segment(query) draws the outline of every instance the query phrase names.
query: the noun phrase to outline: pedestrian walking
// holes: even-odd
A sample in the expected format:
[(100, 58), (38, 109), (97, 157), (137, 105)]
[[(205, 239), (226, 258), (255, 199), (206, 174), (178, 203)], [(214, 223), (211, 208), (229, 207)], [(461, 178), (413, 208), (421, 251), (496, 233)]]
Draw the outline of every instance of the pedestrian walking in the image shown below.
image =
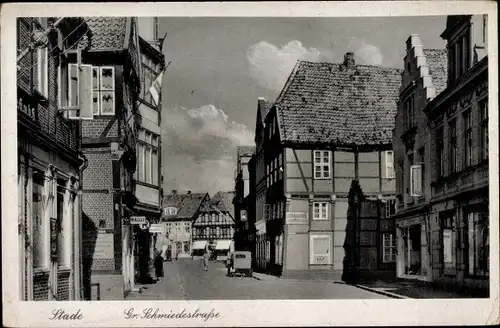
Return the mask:
[(156, 254), (154, 262), (156, 278), (157, 278), (157, 281), (161, 281), (164, 275), (163, 266), (163, 257), (162, 257), (160, 252), (156, 250)]
[(210, 251), (207, 244), (206, 248), (205, 246), (205, 251), (203, 257), (204, 271), (208, 271), (208, 263), (210, 256)]

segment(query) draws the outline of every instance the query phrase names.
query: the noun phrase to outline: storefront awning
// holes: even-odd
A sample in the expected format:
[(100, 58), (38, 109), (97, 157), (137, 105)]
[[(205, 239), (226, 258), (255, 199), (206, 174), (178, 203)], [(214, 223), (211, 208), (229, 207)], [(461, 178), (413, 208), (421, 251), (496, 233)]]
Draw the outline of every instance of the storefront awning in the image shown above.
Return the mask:
[(207, 245), (207, 241), (195, 241), (192, 247), (193, 250), (198, 249), (205, 249), (206, 245)]
[(222, 240), (218, 241), (215, 249), (218, 250), (226, 250), (230, 249), (232, 241), (233, 240)]

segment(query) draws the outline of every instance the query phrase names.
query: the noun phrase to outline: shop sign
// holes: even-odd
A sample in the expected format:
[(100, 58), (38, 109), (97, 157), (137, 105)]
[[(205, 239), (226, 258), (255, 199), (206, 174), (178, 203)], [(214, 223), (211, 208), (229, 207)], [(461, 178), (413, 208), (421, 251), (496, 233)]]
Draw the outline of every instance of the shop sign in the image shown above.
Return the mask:
[(130, 219), (130, 224), (140, 225), (145, 224), (146, 224), (147, 221), (145, 216), (131, 216)]
[(151, 224), (150, 229), (149, 227), (149, 232), (152, 233), (165, 234), (165, 225), (163, 224)]
[(306, 212), (286, 212), (286, 224), (308, 224), (308, 213)]
[(53, 261), (57, 261), (58, 259), (58, 231), (59, 233), (58, 220), (55, 218), (50, 218), (50, 248), (51, 260)]

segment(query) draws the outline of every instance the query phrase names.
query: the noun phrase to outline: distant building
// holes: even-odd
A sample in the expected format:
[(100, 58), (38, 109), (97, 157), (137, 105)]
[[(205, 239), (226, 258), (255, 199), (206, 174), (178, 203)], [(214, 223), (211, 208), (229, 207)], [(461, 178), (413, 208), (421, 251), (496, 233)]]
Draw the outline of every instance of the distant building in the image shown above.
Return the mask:
[(163, 207), (162, 220), (165, 224), (166, 228), (165, 243), (174, 258), (177, 253), (179, 258), (191, 257), (192, 247), (192, 239), (193, 223), (199, 215), (201, 210), (210, 199), (208, 193), (192, 193), (189, 191), (184, 194), (180, 194), (174, 189), (172, 193), (165, 196), (163, 202)]
[(237, 250), (248, 250), (253, 252), (253, 246), (255, 243), (255, 230), (254, 232), (255, 224), (254, 216), (255, 208), (255, 197), (250, 183), (252, 171), (250, 167), (250, 161), (255, 151), (255, 147), (249, 146), (239, 146), (237, 149), (237, 175), (235, 181), (235, 197), (233, 201), (237, 234), (238, 238), (235, 238), (235, 246)]
[(213, 250), (222, 250), (229, 249), (235, 230), (235, 219), (233, 201), (235, 192), (225, 192), (219, 191), (214, 195), (210, 201), (206, 202), (200, 211), (196, 219), (193, 223), (192, 236), (193, 242), (193, 250), (194, 254), (201, 249), (204, 249), (207, 244)]
[(266, 230), (266, 218), (265, 214), (267, 191), (267, 179), (266, 164), (264, 156), (265, 152), (265, 120), (273, 104), (263, 98), (259, 98), (258, 102), (256, 119), (255, 138), (256, 148), (255, 153), (249, 162), (252, 194), (254, 198), (254, 211), (252, 220), (255, 222), (255, 251), (254, 255), (255, 261), (255, 269), (259, 271), (266, 271), (267, 265), (270, 261), (270, 242), (267, 237)]
[[(18, 160), (19, 237), (17, 246), (20, 260), (19, 293), (19, 300), (26, 301), (67, 301), (83, 299), (82, 290), (83, 281), (81, 270), (82, 199), (80, 191), (82, 186), (81, 174), (86, 165), (80, 149), (80, 122), (68, 118), (68, 111), (63, 111), (67, 94), (61, 91), (68, 90), (70, 80), (66, 79), (58, 79), (58, 71), (69, 68), (65, 60), (70, 58), (76, 61), (76, 55), (70, 53), (80, 38), (89, 33), (87, 25), (82, 17), (19, 17), (17, 21), (17, 49), (19, 54), (29, 47), (38, 33), (44, 32), (59, 19), (63, 19), (57, 28), (48, 33), (45, 43), (41, 43), (18, 61), (17, 88)], [(74, 108), (91, 112), (89, 107), (83, 109), (82, 102), (74, 101)], [(68, 40), (62, 44), (57, 42), (61, 40)]]
[[(264, 118), (260, 105), (257, 122), (256, 137), (257, 177), (259, 169), (259, 155), (265, 163), (265, 186), (257, 187), (257, 212), (261, 203), (258, 198), (265, 194), (265, 206), (256, 213), (257, 220), (256, 225), (260, 226), (259, 217), (264, 217), (266, 221), (265, 236), (268, 246), (265, 250), (266, 271), (292, 277), (312, 276), (340, 277), (343, 267), (349, 192), (352, 181), (357, 180), (367, 198), (380, 199), (386, 202), (389, 209), (395, 197), (395, 188), (392, 143), (392, 136), (401, 76), (401, 71), (396, 69), (356, 64), (353, 53), (346, 53), (343, 63), (337, 64), (299, 61), (292, 72), (278, 98)], [(382, 246), (373, 255), (377, 270), (395, 270), (395, 258), (381, 258)], [(382, 239), (382, 235), (372, 234), (370, 238)], [(258, 252), (257, 262), (262, 262), (262, 255)]]

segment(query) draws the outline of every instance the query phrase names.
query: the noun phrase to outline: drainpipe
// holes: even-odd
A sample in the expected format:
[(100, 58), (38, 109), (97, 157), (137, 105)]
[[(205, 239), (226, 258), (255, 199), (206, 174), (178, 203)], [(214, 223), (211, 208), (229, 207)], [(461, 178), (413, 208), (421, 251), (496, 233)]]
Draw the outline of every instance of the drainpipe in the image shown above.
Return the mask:
[(83, 277), (84, 279), (83, 270), (83, 236), (82, 232), (83, 214), (83, 172), (88, 166), (88, 159), (84, 154), (82, 150), (82, 137), (83, 133), (82, 125), (83, 125), (81, 121), (78, 122), (79, 128), (79, 136), (78, 140), (79, 144), (78, 146), (79, 154), (80, 159), (84, 162), (79, 166), (79, 201), (78, 206), (79, 220), (78, 224), (79, 226), (78, 232), (79, 255), (79, 269), (80, 275), (79, 280), (80, 300), (84, 299), (83, 290)]

